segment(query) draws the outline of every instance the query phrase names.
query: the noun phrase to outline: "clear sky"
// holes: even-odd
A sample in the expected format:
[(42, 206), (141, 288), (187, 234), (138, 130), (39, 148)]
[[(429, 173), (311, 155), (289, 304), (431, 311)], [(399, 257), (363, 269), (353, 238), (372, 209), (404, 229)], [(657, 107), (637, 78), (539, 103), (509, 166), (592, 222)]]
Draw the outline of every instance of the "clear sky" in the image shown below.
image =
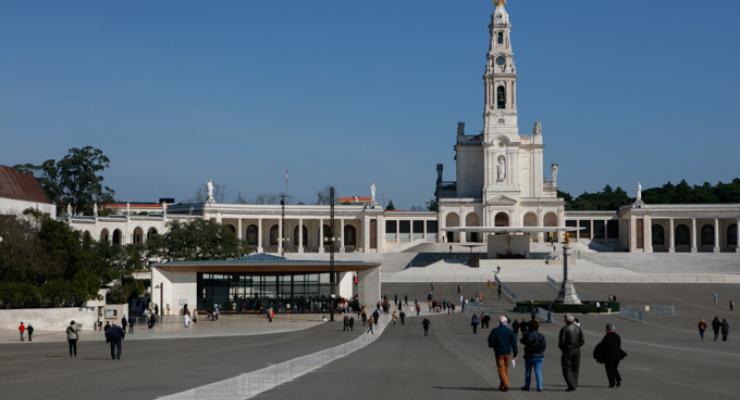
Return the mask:
[[(105, 177), (119, 199), (154, 200), (163, 195), (186, 200), (209, 178), (228, 187), (233, 199), (239, 191), (246, 198), (282, 191), (284, 170), (290, 170), (290, 191), (298, 200), (314, 201), (317, 189), (334, 183), (340, 195), (367, 195), (371, 181), (376, 181), (379, 194), (403, 207), (422, 204), (434, 195), (435, 163), (444, 162), (446, 179), (454, 179), (453, 147), (457, 121), (466, 121), (470, 133), (482, 127), (482, 76), (489, 39), (487, 27), (493, 7), (488, 0), (400, 0), (163, 1), (1, 1), (0, 9), (0, 164), (32, 163), (63, 156), (69, 147), (89, 145), (101, 148), (112, 160)], [(604, 184), (621, 185), (631, 193), (639, 179), (645, 188), (686, 177), (690, 183), (725, 181), (740, 174), (740, 23), (740, 1), (652, 0), (648, 1), (540, 0), (509, 0), (513, 29), (512, 38), (519, 75), (520, 130), (528, 134), (535, 120), (543, 121), (546, 165), (560, 163), (560, 189), (576, 194), (600, 189)]]

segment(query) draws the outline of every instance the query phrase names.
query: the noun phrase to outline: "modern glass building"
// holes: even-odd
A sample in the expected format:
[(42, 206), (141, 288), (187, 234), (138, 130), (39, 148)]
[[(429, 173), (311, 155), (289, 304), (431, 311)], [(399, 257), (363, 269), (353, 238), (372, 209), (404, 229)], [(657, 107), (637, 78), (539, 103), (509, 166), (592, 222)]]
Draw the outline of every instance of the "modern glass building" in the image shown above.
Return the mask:
[(337, 298), (356, 301), (358, 305), (375, 304), (380, 296), (380, 279), (379, 262), (337, 260), (333, 265), (328, 261), (292, 259), (264, 254), (256, 254), (232, 260), (178, 261), (154, 264), (152, 270), (152, 298), (154, 302), (169, 305), (172, 310), (182, 310), (186, 304), (192, 309), (208, 310), (218, 306), (219, 310), (230, 312), (258, 312), (270, 307), (279, 312), (326, 312), (330, 309), (332, 288), (330, 275), (333, 268), (335, 275)]

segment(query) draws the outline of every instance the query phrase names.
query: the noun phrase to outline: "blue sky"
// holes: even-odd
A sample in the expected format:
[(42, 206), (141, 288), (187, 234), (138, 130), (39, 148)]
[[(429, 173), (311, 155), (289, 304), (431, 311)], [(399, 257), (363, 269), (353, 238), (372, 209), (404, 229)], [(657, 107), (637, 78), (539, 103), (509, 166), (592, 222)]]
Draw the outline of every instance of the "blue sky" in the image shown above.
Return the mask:
[[(0, 164), (10, 165), (61, 157), (70, 146), (99, 146), (112, 160), (105, 179), (121, 199), (150, 200), (169, 195), (183, 201), (210, 177), (247, 198), (282, 191), (284, 170), (290, 170), (290, 191), (298, 200), (313, 201), (318, 188), (334, 183), (340, 195), (365, 195), (374, 180), (379, 194), (403, 207), (422, 204), (433, 195), (436, 163), (444, 162), (446, 179), (454, 179), (453, 147), (457, 120), (467, 122), (468, 132), (477, 132), (482, 126), (482, 75), (489, 38), (487, 28), (492, 7), (489, 0), (462, 0), (173, 1), (0, 1)], [(649, 1), (510, 0), (508, 7), (514, 26), (512, 37), (519, 75), (520, 131), (529, 133), (534, 120), (543, 121), (546, 165), (560, 163), (560, 189), (576, 194), (600, 189), (605, 184), (620, 185), (632, 192), (637, 179), (646, 187), (687, 178), (690, 183), (726, 181), (740, 174), (740, 97), (740, 30), (738, 1), (653, 0)]]

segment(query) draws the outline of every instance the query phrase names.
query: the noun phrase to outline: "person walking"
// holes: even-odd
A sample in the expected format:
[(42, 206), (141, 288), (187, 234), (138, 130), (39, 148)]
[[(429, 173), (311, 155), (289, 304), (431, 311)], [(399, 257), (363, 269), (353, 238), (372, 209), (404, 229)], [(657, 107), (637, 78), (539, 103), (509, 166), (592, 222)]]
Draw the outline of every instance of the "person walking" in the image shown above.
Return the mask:
[(418, 318), (420, 315), (421, 308), (420, 304), (417, 303), (416, 306), (416, 312)]
[(406, 315), (405, 311), (402, 308), (399, 314), (401, 325), (405, 325), (405, 321)]
[(429, 334), (429, 333), (431, 322), (429, 319), (425, 318), (422, 322), (424, 336), (428, 336)]
[(515, 361), (518, 354), (518, 347), (515, 334), (507, 325), (508, 318), (503, 315), (499, 317), (499, 326), (491, 331), (488, 338), (488, 346), (494, 350), (497, 368), (500, 381), (499, 390), (505, 392), (509, 390), (509, 364), (515, 365)]
[(572, 391), (576, 390), (578, 384), (580, 361), (581, 353), (580, 349), (585, 343), (584, 337), (581, 328), (575, 322), (575, 317), (571, 314), (566, 314), (565, 319), (566, 325), (559, 331), (559, 337), (558, 346), (562, 353), (561, 358), (561, 366), (563, 375), (567, 385), (567, 391)]
[(722, 341), (727, 341), (729, 332), (729, 322), (724, 318), (723, 317), (721, 324)]
[(26, 329), (25, 325), (24, 324), (22, 320), (19, 325), (18, 330), (20, 334), (20, 341), (23, 342), (24, 340), (24, 333)]
[(512, 324), (512, 329), (515, 335), (518, 335), (519, 333), (520, 326), (520, 322), (516, 319), (515, 318)]
[(75, 321), (73, 319), (69, 325), (66, 329), (66, 335), (68, 343), (69, 350), (69, 354), (70, 358), (73, 357), (77, 358), (77, 343), (79, 336), (79, 332), (75, 325)]
[(106, 331), (106, 343), (110, 343), (111, 356), (113, 360), (120, 360), (122, 351), (122, 343), (124, 335), (123, 329), (119, 326), (114, 324)]
[(716, 292), (712, 294), (713, 300), (715, 306), (718, 305), (719, 295), (720, 294)]
[(594, 357), (597, 362), (604, 364), (610, 388), (621, 387), (622, 379), (618, 369), (619, 363), (628, 355), (621, 349), (621, 338), (615, 331), (615, 326), (611, 323), (606, 324), (606, 333), (602, 340), (594, 349)]
[(491, 317), (488, 315), (484, 313), (483, 312), (483, 316), (481, 318), (481, 327), (484, 329), (488, 329), (490, 326), (490, 321)]
[(471, 321), (471, 325), (473, 329), (473, 334), (477, 334), (477, 328), (480, 322), (478, 316), (475, 314), (473, 314)]
[(717, 316), (715, 316), (711, 323), (714, 334), (714, 341), (717, 341), (719, 338), (719, 334), (721, 326), (721, 322)]
[(365, 332), (374, 335), (373, 327), (374, 323), (373, 316), (370, 316), (368, 319), (368, 323), (369, 327), (367, 331)]
[(530, 321), (527, 332), (522, 338), (520, 342), (524, 347), (525, 373), (525, 383), (521, 390), (530, 391), (531, 377), (532, 372), (534, 369), (536, 382), (536, 391), (541, 392), (543, 387), (542, 378), (542, 366), (544, 357), (544, 353), (546, 349), (546, 340), (544, 336), (538, 332), (539, 324), (537, 321)]
[(729, 307), (730, 311), (734, 311), (735, 305), (735, 303), (733, 299), (730, 299), (729, 302)]
[(136, 319), (132, 318), (129, 318), (129, 320), (127, 320), (128, 324), (128, 333), (133, 334), (134, 332), (134, 326)]
[(398, 320), (398, 315), (396, 310), (393, 310), (392, 315), (392, 322), (394, 326), (395, 326)]
[(127, 326), (128, 322), (126, 316), (124, 315), (121, 320), (121, 325), (124, 332), (125, 334)]
[(31, 342), (34, 329), (34, 328), (31, 323), (28, 323), (27, 328), (26, 327), (29, 342)]
[(699, 321), (698, 325), (699, 335), (702, 341), (704, 340), (704, 334), (707, 327), (707, 323), (703, 318)]
[(372, 324), (377, 325), (379, 321), (380, 316), (380, 312), (377, 309), (373, 312), (372, 317)]

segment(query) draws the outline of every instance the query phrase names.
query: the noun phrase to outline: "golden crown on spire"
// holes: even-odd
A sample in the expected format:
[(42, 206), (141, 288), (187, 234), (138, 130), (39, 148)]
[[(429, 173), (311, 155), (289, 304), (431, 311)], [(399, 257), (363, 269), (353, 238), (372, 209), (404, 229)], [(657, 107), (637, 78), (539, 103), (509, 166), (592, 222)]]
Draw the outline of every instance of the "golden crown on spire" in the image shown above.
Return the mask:
[(504, 6), (506, 4), (506, 0), (494, 0), (494, 2), (497, 7), (502, 6)]

